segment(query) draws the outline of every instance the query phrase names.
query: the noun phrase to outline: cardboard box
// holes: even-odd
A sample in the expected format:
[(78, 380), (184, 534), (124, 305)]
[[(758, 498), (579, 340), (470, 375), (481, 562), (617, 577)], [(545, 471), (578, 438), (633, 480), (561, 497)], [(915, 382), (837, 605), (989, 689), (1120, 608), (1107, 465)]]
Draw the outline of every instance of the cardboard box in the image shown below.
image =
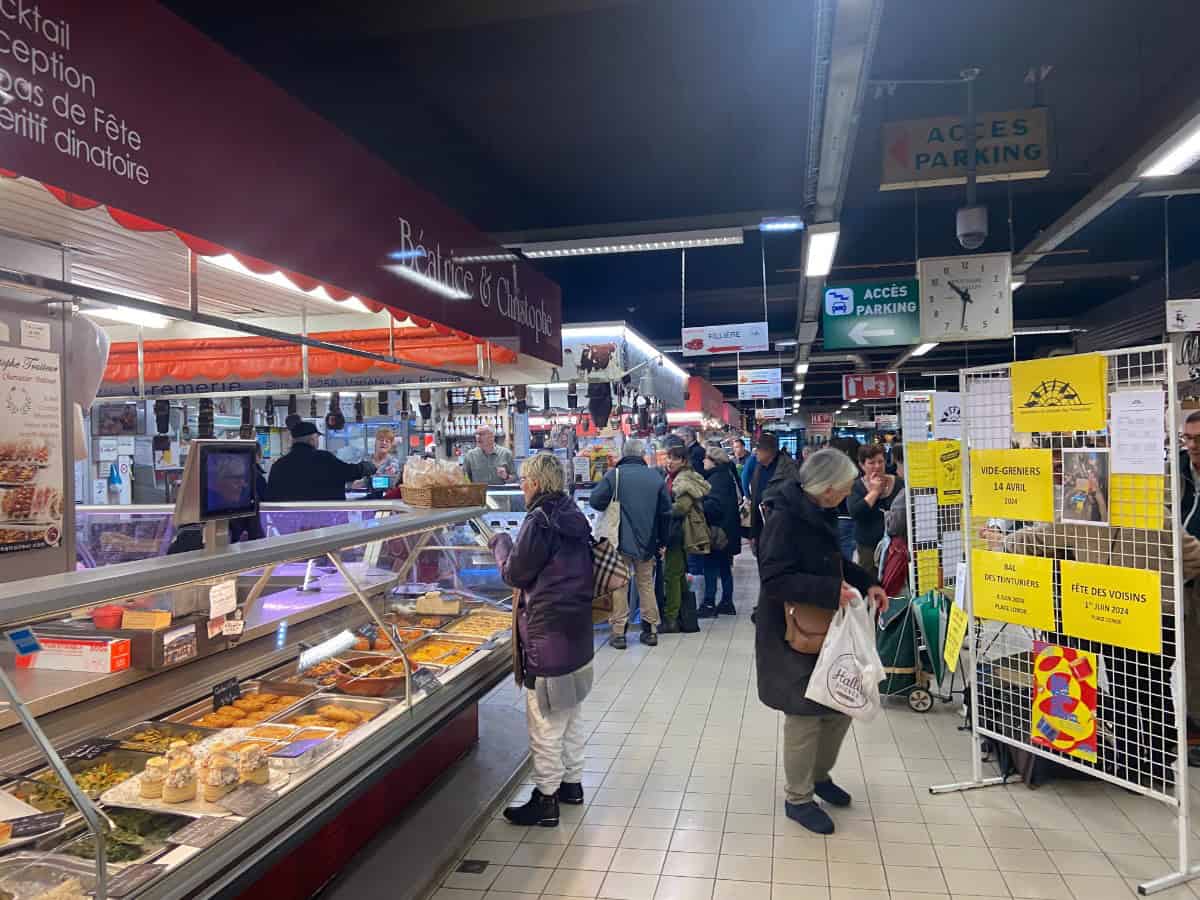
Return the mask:
[(128, 669), (131, 664), (131, 644), (128, 638), (82, 638), (39, 635), (38, 639), (43, 649), (38, 653), (16, 657), (17, 669), (47, 669), (96, 673), (111, 673)]

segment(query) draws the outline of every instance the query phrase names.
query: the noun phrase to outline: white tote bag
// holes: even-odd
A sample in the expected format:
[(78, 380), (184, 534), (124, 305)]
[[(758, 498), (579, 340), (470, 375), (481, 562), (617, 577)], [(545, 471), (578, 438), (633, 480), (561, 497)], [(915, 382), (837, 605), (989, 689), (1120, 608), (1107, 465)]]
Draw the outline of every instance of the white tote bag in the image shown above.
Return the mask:
[(621, 510), (619, 496), (620, 471), (618, 467), (614, 469), (615, 486), (612, 499), (602, 515), (597, 521), (593, 529), (593, 537), (597, 540), (607, 539), (613, 547), (619, 547), (619, 532), (621, 517)]
[(869, 721), (881, 710), (879, 682), (886, 676), (876, 647), (875, 632), (875, 603), (867, 604), (859, 594), (851, 603), (840, 608), (833, 618), (805, 693), (806, 698), (854, 718)]

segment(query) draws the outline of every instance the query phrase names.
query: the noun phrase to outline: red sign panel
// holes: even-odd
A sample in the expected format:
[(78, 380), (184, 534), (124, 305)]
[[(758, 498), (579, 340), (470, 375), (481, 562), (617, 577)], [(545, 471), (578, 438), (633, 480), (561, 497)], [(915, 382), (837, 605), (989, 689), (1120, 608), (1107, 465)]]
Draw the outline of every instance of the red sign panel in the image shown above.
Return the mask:
[(36, 4), (1, 3), (0, 84), (9, 99), (0, 108), (0, 168), (157, 223), (407, 312), (561, 365), (561, 299), (558, 287), (525, 263), (495, 261), (493, 243), (461, 217), (153, 0), (41, 0)]
[(881, 400), (896, 399), (898, 395), (898, 379), (896, 373), (891, 372), (883, 373), (859, 373), (843, 375), (843, 399), (848, 400)]
[(821, 413), (815, 412), (810, 414), (809, 420), (810, 426), (815, 429), (824, 428), (831, 428), (833, 424), (833, 413)]

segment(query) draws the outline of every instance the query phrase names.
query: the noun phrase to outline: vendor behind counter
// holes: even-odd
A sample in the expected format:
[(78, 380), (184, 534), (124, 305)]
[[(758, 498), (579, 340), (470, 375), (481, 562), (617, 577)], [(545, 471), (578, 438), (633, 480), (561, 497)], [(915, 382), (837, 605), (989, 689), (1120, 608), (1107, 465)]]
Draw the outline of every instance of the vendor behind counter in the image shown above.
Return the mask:
[(344, 462), (328, 451), (317, 449), (321, 433), (312, 422), (301, 421), (291, 427), (292, 448), (272, 465), (268, 482), (267, 499), (274, 502), (324, 501), (341, 502), (346, 501), (346, 484), (373, 475), (376, 470), (375, 464), (369, 460), (353, 463)]

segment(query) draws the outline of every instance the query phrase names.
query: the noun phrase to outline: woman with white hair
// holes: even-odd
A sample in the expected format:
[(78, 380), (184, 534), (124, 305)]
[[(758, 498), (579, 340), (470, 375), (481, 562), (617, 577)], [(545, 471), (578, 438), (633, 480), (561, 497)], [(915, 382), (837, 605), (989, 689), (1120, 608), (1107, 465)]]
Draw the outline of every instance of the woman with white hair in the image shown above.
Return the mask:
[(504, 581), (521, 592), (514, 608), (514, 676), (525, 694), (535, 788), (527, 804), (506, 808), (503, 816), (514, 825), (555, 827), (559, 822), (559, 803), (583, 804), (582, 778), (586, 732), (580, 707), (592, 687), (593, 630), (592, 619), (593, 570), (589, 523), (566, 492), (563, 468), (556, 456), (544, 452), (528, 459), (522, 466), (520, 482), (528, 510), (515, 543), (507, 533), (494, 536), (491, 546)]
[(786, 779), (785, 815), (815, 833), (832, 834), (835, 823), (814, 800), (814, 795), (834, 806), (849, 806), (852, 797), (832, 781), (831, 774), (851, 719), (804, 696), (833, 613), (852, 599), (856, 591), (874, 600), (882, 611), (887, 609), (887, 597), (873, 576), (842, 555), (839, 542), (837, 510), (859, 476), (859, 470), (843, 451), (828, 448), (814, 453), (801, 467), (798, 478), (776, 483), (764, 498), (764, 522), (758, 545), (758, 561), (761, 586), (756, 621), (756, 660), (759, 697), (765, 705), (784, 713), (784, 764)]

